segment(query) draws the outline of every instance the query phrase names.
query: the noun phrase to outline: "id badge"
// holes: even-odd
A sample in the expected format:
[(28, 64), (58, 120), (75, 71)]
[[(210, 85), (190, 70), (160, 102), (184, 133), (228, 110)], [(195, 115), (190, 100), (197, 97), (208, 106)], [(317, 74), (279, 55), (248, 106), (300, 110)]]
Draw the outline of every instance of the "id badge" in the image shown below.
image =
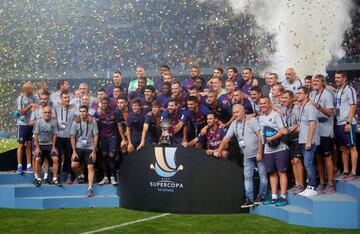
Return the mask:
[(336, 108), (335, 110), (335, 114), (336, 116), (340, 116), (340, 108)]
[(87, 145), (88, 142), (87, 139), (82, 138), (80, 141), (82, 145)]
[(245, 143), (244, 140), (242, 140), (238, 141), (238, 143), (240, 148), (244, 148), (245, 147)]
[(66, 127), (66, 123), (61, 123), (59, 128), (62, 130), (64, 130)]

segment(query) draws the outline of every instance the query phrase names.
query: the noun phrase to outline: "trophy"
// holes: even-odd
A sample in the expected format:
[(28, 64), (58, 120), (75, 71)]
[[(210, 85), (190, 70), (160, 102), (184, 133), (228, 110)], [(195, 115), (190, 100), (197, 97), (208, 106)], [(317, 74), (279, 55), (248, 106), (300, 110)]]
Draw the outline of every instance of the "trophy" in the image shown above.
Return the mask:
[(161, 123), (160, 124), (162, 132), (161, 136), (160, 137), (159, 144), (164, 145), (170, 145), (171, 143), (171, 139), (170, 141), (171, 135), (169, 132), (170, 123), (169, 119), (162, 119)]

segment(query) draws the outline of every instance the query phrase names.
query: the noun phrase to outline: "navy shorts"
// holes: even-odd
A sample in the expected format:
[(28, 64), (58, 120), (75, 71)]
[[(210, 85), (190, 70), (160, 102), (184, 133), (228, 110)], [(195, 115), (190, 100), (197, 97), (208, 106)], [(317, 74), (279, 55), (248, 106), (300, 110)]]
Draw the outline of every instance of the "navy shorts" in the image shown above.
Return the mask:
[(264, 158), (263, 160), (265, 165), (265, 169), (267, 173), (280, 172), (286, 172), (288, 167), (289, 154), (288, 150), (284, 150), (277, 152), (268, 154), (264, 154)]
[(89, 165), (90, 164), (94, 164), (94, 163), (91, 157), (90, 156), (92, 152), (92, 150), (86, 149), (82, 149), (76, 148), (76, 152), (78, 156), (78, 158), (73, 161), (76, 162), (80, 162), (78, 163), (83, 164), (85, 163)]
[(40, 149), (41, 151), (40, 155), (36, 155), (35, 150), (33, 153), (34, 157), (41, 157), (42, 159), (47, 158), (51, 161), (52, 145), (40, 145)]
[(302, 158), (302, 153), (301, 155), (299, 144), (298, 145), (298, 140), (290, 140), (292, 141), (288, 141), (287, 143), (289, 150), (289, 155), (291, 159), (296, 158)]
[(116, 152), (116, 151), (118, 147), (117, 141), (118, 142), (116, 135), (112, 137), (100, 137), (101, 152), (104, 153), (112, 153)]
[(321, 155), (326, 157), (331, 155), (333, 150), (334, 144), (334, 142), (332, 138), (330, 137), (320, 137), (320, 145), (318, 145), (316, 150), (316, 154), (321, 154)]
[(17, 139), (18, 143), (24, 144), (25, 142), (30, 141), (32, 140), (32, 136), (33, 126), (25, 125), (18, 125), (17, 130)]
[(345, 146), (345, 147), (349, 148), (352, 146), (356, 146), (356, 127), (355, 125), (351, 125), (352, 134), (348, 133), (345, 133), (344, 129), (345, 125), (336, 125), (334, 130), (335, 134), (335, 140), (337, 147)]

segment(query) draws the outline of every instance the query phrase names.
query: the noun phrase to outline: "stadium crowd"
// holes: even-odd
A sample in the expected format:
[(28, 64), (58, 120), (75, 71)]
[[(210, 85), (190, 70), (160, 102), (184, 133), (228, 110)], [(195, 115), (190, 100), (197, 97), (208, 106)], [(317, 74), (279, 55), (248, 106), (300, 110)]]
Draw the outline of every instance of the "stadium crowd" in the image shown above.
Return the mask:
[[(319, 194), (335, 192), (334, 177), (339, 175), (336, 150), (341, 151), (343, 165), (341, 178), (346, 181), (356, 179), (357, 152), (355, 135), (356, 125), (355, 116), (357, 100), (354, 88), (347, 84), (347, 72), (337, 71), (335, 75), (336, 88), (326, 84), (326, 78), (320, 74), (300, 79), (293, 68), (288, 68), (285, 72), (286, 79), (280, 84), (277, 73), (266, 73), (264, 85), (253, 77), (252, 68), (245, 68), (238, 72), (237, 67), (229, 67), (224, 71), (220, 66), (214, 69), (212, 77), (205, 81), (198, 67), (192, 67), (190, 77), (179, 83), (168, 65), (162, 65), (159, 69), (159, 76), (155, 78), (146, 77), (145, 67), (137, 66), (135, 71), (136, 77), (129, 84), (123, 83), (121, 71), (113, 72), (113, 82), (105, 89), (98, 89), (95, 96), (90, 95), (88, 84), (82, 82), (74, 93), (70, 93), (70, 84), (68, 80), (59, 80), (56, 92), (50, 93), (48, 85), (41, 80), (35, 87), (29, 82), (24, 83), (21, 94), (17, 99), (17, 111), (13, 114), (17, 117), (19, 147), (17, 153), (18, 163), (17, 172), (23, 173), (22, 161), (24, 147), (27, 164), (26, 170), (35, 173), (34, 186), (40, 186), (43, 182), (60, 186), (62, 182), (69, 184), (85, 182), (84, 169), (86, 164), (88, 172), (88, 196), (93, 196), (94, 165), (98, 165), (102, 170), (102, 179), (99, 184), (116, 184), (117, 158), (121, 155), (140, 150), (147, 144), (156, 144), (166, 141), (186, 147), (202, 147), (210, 157), (215, 157), (221, 160), (239, 158), (244, 168), (246, 202), (242, 207), (249, 207), (257, 203), (272, 204), (279, 206), (287, 205), (286, 194), (290, 192), (304, 196), (314, 196)], [(254, 197), (253, 179), (255, 166), (260, 174), (259, 194)], [(294, 187), (288, 190), (288, 165), (291, 165), (294, 178)], [(67, 174), (66, 181), (60, 181), (60, 172)], [(49, 165), (52, 161), (52, 180), (49, 180)], [(319, 185), (316, 181), (317, 172), (320, 179)], [(45, 177), (40, 176), (43, 167)], [(268, 187), (271, 192), (267, 195)]]
[[(206, 1), (201, 4), (194, 0), (174, 1), (124, 1), (120, 4), (113, 1), (104, 2), (100, 1), (67, 1), (63, 2), (45, 1), (31, 3), (25, 2), (5, 2), (1, 3), (4, 10), (0, 16), (3, 34), (0, 46), (0, 74), (33, 73), (37, 72), (42, 73), (86, 72), (112, 71), (117, 69), (132, 70), (140, 64), (146, 68), (156, 67), (163, 63), (180, 70), (189, 68), (194, 65), (201, 67), (211, 67), (215, 64), (227, 65), (238, 64), (254, 67), (265, 62), (256, 52), (265, 49), (271, 53), (273, 49), (271, 35), (264, 35), (260, 36), (255, 33), (256, 23), (251, 16), (236, 16), (226, 2)], [(343, 62), (359, 62), (360, 34), (359, 36), (360, 13), (356, 12), (353, 18), (353, 28), (347, 34), (343, 47), (346, 52)], [(157, 8), (161, 4), (161, 11)]]

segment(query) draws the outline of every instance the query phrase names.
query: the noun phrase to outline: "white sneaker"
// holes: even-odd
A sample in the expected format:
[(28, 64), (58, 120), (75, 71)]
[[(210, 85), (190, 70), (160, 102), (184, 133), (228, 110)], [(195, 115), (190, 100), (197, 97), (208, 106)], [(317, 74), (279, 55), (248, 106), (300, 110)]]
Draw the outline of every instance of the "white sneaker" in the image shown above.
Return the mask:
[(97, 184), (102, 185), (109, 184), (109, 181), (108, 177), (105, 177), (101, 180), (103, 181), (101, 181)]
[(298, 195), (305, 196), (306, 192), (307, 194), (308, 188), (310, 186), (306, 186), (308, 187), (303, 191), (300, 193), (298, 193)]
[(111, 184), (113, 185), (117, 185), (117, 183), (115, 179), (115, 177), (111, 177)]
[(318, 194), (314, 187), (310, 186), (308, 186), (307, 190), (308, 190), (306, 194), (305, 194), (302, 196), (309, 197), (314, 196), (318, 195)]

